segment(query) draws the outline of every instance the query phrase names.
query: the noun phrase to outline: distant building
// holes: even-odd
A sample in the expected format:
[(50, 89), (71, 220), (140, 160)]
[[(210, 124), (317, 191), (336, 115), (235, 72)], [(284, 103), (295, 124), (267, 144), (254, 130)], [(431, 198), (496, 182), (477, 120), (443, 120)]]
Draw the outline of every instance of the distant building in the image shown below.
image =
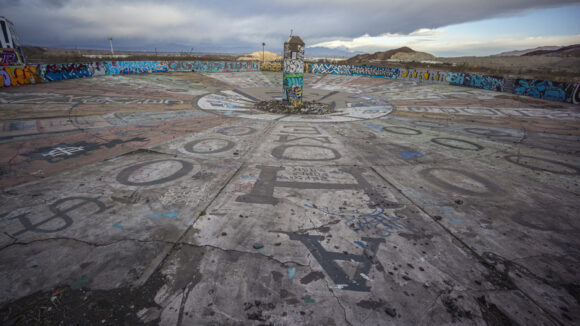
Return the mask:
[(14, 24), (9, 20), (4, 17), (0, 16), (0, 66), (20, 65), (24, 65), (25, 61), (20, 43), (15, 31)]

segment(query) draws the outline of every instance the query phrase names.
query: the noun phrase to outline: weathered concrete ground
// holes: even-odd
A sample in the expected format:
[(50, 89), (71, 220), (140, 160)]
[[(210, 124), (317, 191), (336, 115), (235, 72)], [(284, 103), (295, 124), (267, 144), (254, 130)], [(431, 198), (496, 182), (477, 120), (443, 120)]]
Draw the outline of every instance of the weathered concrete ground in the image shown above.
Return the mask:
[(281, 97), (281, 73), (170, 74), (110, 76), (7, 89), (0, 91), (0, 320), (5, 325), (74, 324), (249, 325), (428, 325), (451, 324), (502, 325), (574, 325), (580, 322), (580, 159), (580, 109), (576, 106), (459, 87), (356, 77), (305, 75), (305, 98), (331, 104), (336, 112), (326, 116), (285, 116), (252, 110), (254, 103)]

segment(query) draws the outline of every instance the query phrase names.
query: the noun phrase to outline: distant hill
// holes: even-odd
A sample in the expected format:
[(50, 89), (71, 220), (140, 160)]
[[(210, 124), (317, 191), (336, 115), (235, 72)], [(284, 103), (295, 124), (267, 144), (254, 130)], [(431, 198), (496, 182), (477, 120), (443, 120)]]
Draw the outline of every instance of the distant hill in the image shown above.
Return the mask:
[(547, 50), (545, 51), (551, 51), (560, 49), (563, 46), (543, 46), (541, 47), (537, 47), (532, 49), (518, 50), (511, 51), (507, 52), (504, 52), (497, 54), (491, 56), (521, 56), (531, 52)]
[(278, 59), (282, 59), (282, 57), (274, 53), (267, 51), (261, 52), (263, 51), (258, 51), (237, 58), (238, 61), (262, 61), (263, 57), (265, 61), (274, 61)]
[(562, 47), (553, 50), (543, 49), (538, 50), (526, 53), (524, 56), (533, 56), (540, 55), (560, 57), (580, 57), (580, 44), (573, 45)]
[(346, 60), (346, 64), (363, 64), (370, 63), (374, 61), (394, 60), (409, 61), (417, 61), (432, 60), (436, 59), (434, 56), (428, 53), (416, 51), (408, 47), (399, 48), (381, 52), (376, 52), (373, 54), (360, 54)]

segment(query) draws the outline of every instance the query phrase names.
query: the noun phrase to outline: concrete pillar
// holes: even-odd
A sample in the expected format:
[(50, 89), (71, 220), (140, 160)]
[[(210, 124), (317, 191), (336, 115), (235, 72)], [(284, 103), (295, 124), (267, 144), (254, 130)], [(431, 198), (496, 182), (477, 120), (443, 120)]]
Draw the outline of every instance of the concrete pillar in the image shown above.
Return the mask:
[(305, 43), (297, 36), (291, 36), (288, 41), (284, 43), (284, 56), (283, 79), (283, 101), (293, 105), (299, 108), (302, 104), (303, 76), (304, 74), (304, 49)]

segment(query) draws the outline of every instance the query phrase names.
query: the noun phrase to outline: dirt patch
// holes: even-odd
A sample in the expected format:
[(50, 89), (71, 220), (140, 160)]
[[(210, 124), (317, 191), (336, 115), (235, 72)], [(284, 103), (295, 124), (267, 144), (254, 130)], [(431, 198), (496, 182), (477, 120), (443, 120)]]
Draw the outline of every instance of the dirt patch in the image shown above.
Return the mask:
[(316, 102), (309, 102), (307, 101), (302, 104), (302, 106), (297, 107), (290, 104), (284, 103), (283, 101), (271, 100), (269, 101), (262, 101), (256, 104), (255, 108), (259, 110), (271, 113), (282, 114), (297, 114), (320, 115), (327, 114), (335, 112), (332, 106), (328, 104)]
[(452, 317), (452, 322), (456, 322), (461, 321), (465, 318), (468, 319), (472, 319), (473, 317), (471, 311), (463, 309), (457, 304), (458, 300), (457, 298), (447, 297), (442, 298), (442, 302), (445, 307), (447, 311)]
[(487, 302), (484, 296), (477, 298), (476, 300), (480, 307), (482, 314), (483, 318), (488, 325), (501, 326), (514, 326), (519, 325), (513, 321), (502, 312), (495, 304)]
[(149, 316), (145, 322), (138, 314), (144, 309), (160, 311), (160, 306), (154, 302), (155, 295), (164, 283), (164, 277), (159, 273), (155, 273), (144, 285), (138, 288), (127, 287), (110, 290), (92, 290), (88, 288), (76, 288), (69, 286), (59, 286), (50, 291), (36, 293), (7, 304), (0, 309), (0, 324), (5, 325), (133, 325), (139, 324), (150, 325), (157, 325), (159, 316)]

